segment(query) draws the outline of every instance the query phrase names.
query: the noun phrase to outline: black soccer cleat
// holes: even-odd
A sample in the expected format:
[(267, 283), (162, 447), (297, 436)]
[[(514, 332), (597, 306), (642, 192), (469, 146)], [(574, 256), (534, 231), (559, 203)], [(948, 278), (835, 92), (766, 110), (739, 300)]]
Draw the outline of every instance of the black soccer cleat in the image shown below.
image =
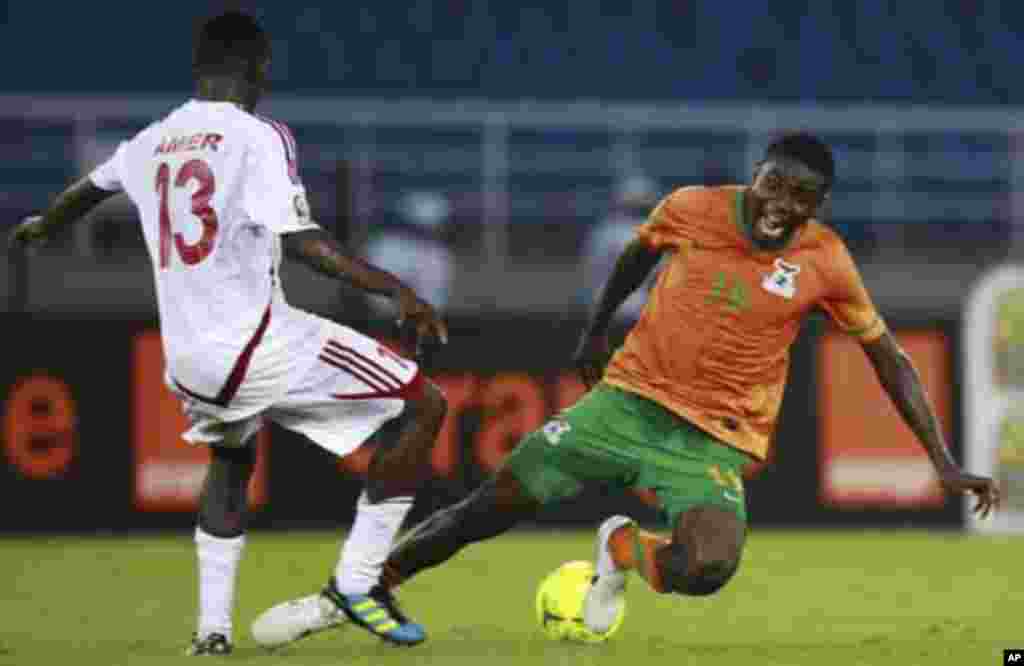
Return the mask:
[(186, 656), (226, 656), (232, 653), (233, 648), (229, 640), (222, 633), (212, 633), (207, 635), (201, 639), (194, 633), (190, 647), (185, 652)]

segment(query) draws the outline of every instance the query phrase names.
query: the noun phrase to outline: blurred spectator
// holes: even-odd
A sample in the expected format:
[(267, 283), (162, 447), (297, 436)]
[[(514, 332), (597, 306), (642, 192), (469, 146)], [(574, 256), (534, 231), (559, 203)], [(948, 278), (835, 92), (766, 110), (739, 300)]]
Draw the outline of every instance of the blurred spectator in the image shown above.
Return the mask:
[[(429, 191), (418, 191), (403, 195), (397, 206), (397, 218), (395, 222), (372, 231), (364, 250), (366, 260), (393, 273), (439, 310), (443, 311), (448, 308), (451, 282), (454, 274), (454, 255), (448, 243), (450, 204), (442, 194)], [(388, 303), (375, 298), (371, 306), (375, 315), (389, 316)]]
[[(580, 305), (588, 309), (596, 302), (621, 253), (634, 236), (636, 226), (642, 223), (659, 199), (656, 183), (644, 174), (634, 174), (624, 179), (617, 185), (611, 213), (594, 226), (586, 240), (581, 260), (582, 285), (579, 293)], [(632, 323), (637, 320), (646, 301), (649, 289), (653, 285), (658, 273), (656, 268), (642, 286), (623, 303), (616, 314), (616, 320), (621, 323)]]

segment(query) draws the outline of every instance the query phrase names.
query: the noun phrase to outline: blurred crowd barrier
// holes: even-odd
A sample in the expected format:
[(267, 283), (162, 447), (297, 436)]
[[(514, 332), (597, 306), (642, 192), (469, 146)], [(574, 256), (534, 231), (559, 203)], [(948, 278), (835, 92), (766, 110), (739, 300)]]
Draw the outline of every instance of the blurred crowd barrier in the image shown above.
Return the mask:
[[(932, 310), (956, 308), (962, 288), (982, 268), (1015, 253), (1020, 243), (1020, 192), (1024, 192), (1017, 114), (1009, 108), (933, 108), (878, 105), (646, 104), (450, 101), (273, 97), (264, 112), (291, 124), (299, 144), (299, 166), (317, 220), (364, 254), (418, 280), (438, 305), (451, 312), (552, 311), (586, 307), (631, 228), (657, 198), (681, 185), (745, 182), (773, 133), (786, 128), (810, 128), (835, 147), (839, 178), (826, 215), (863, 264), (877, 264), (865, 277), (884, 307), (889, 293)], [(141, 96), (63, 97), (0, 95), (0, 146), (6, 158), (0, 166), (0, 219), (9, 224), (45, 205), (54, 192), (111, 154), (118, 143), (175, 106), (179, 99)], [(44, 253), (26, 272), (32, 285), (7, 284), (8, 307), (152, 312), (143, 243), (129, 203), (116, 198)], [(338, 311), (338, 296), (321, 283), (307, 280), (297, 297), (312, 309)], [(85, 272), (72, 294), (56, 275)]]

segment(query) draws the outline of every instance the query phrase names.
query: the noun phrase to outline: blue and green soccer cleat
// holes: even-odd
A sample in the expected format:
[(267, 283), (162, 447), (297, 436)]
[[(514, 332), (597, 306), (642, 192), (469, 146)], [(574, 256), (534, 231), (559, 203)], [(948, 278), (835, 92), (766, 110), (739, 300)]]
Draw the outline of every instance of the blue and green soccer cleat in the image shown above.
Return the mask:
[(400, 610), (394, 598), (388, 590), (379, 585), (370, 590), (366, 595), (344, 595), (339, 592), (332, 576), (322, 594), (327, 598), (354, 623), (385, 641), (396, 645), (411, 646), (423, 642), (426, 638), (425, 630), (422, 626), (409, 620)]

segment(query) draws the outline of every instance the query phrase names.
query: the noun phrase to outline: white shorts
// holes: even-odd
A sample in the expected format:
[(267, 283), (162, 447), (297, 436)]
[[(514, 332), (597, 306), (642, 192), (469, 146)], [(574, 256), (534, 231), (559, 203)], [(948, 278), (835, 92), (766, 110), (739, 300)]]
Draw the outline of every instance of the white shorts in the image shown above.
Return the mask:
[(177, 391), (192, 427), (182, 435), (190, 443), (241, 447), (267, 420), (304, 435), (323, 448), (339, 456), (347, 455), (356, 449), (385, 423), (401, 414), (407, 399), (419, 391), (422, 378), (416, 363), (393, 352), (375, 340), (352, 329), (324, 319), (326, 341), (309, 370), (289, 388), (281, 399), (254, 416), (230, 422), (222, 420), (224, 409)]

